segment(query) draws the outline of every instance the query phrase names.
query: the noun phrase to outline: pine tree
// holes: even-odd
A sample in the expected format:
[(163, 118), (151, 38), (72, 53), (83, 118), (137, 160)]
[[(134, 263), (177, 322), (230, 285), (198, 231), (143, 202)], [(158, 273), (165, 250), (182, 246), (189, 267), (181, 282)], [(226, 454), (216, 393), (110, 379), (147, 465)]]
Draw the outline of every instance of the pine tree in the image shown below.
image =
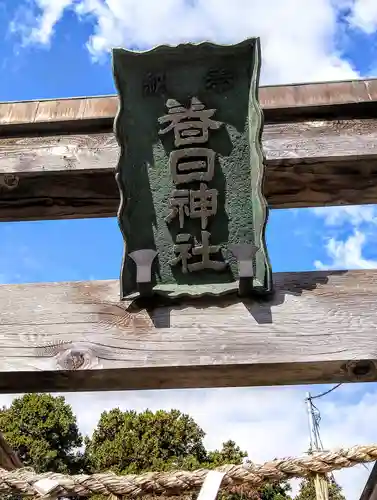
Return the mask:
[[(315, 487), (314, 478), (308, 478), (301, 481), (298, 495), (295, 498), (295, 500), (316, 500)], [(329, 500), (345, 500), (341, 487), (336, 483), (335, 479), (331, 475), (328, 479), (329, 489)]]

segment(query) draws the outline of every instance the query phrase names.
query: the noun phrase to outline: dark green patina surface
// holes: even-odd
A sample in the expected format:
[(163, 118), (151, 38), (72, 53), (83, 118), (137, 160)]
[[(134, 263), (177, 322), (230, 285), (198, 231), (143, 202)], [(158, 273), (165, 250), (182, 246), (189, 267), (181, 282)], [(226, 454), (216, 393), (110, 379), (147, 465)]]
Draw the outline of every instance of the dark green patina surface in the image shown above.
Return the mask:
[[(258, 88), (260, 69), (260, 52), (259, 39), (253, 38), (232, 46), (221, 46), (208, 43), (158, 47), (148, 52), (137, 52), (113, 49), (113, 67), (120, 103), (115, 129), (120, 148), (120, 157), (116, 175), (122, 199), (118, 219), (126, 243), (121, 275), (121, 297), (125, 298), (138, 291), (142, 293), (163, 291), (172, 295), (186, 294), (195, 295), (227, 293), (239, 288), (243, 294), (268, 293), (272, 288), (271, 271), (265, 241), (265, 227), (267, 220), (267, 206), (262, 192), (264, 169), (261, 142), (263, 118), (258, 99)], [(138, 286), (136, 279), (136, 264), (130, 253), (143, 249), (151, 249), (157, 252), (151, 266), (151, 281)], [(239, 265), (232, 244), (250, 244), (249, 253), (252, 259), (252, 277), (248, 271), (240, 280)], [(204, 257), (194, 247), (199, 247), (206, 238), (219, 249), (206, 257), (221, 264), (200, 264)], [(191, 256), (185, 267), (179, 257), (177, 237)], [(181, 221), (171, 199), (175, 190), (175, 200), (181, 199)], [(204, 218), (200, 203), (209, 213)], [(253, 244), (258, 248), (253, 257)], [(181, 158), (175, 163), (176, 155)]]

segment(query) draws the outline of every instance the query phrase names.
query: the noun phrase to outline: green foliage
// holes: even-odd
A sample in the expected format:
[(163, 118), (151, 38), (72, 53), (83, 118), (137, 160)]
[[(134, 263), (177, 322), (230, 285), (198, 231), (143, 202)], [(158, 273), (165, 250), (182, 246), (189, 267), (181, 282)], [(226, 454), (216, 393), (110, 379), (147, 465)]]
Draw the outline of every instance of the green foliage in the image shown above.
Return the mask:
[[(73, 474), (83, 472), (102, 472), (110, 470), (122, 474), (136, 474), (148, 471), (165, 471), (177, 469), (194, 470), (198, 468), (213, 468), (227, 463), (242, 464), (248, 455), (233, 441), (229, 440), (218, 450), (208, 452), (205, 448), (203, 441), (205, 434), (198, 424), (189, 416), (177, 410), (153, 412), (149, 410), (139, 413), (132, 411), (123, 412), (118, 408), (102, 413), (97, 426), (91, 438), (85, 438), (86, 449), (84, 455), (78, 451), (83, 441), (70, 405), (66, 403), (64, 397), (55, 397), (45, 394), (28, 394), (20, 398), (15, 399), (10, 407), (0, 410), (0, 428), (8, 442), (18, 454), (24, 465), (33, 467), (37, 472), (54, 471)], [(288, 494), (290, 486), (284, 482), (278, 485), (267, 485), (259, 490), (253, 490), (243, 487), (236, 487), (230, 492), (219, 493), (219, 500), (291, 500)], [(184, 495), (185, 500), (194, 499), (197, 495)], [(7, 496), (4, 500), (16, 500), (16, 496)], [(91, 500), (105, 500), (99, 495)]]
[(66, 403), (64, 397), (57, 397), (47, 394), (27, 394), (22, 397), (15, 399), (9, 408), (3, 407), (0, 411), (0, 428), (9, 444), (17, 453), (24, 465), (33, 467), (37, 472), (51, 471), (73, 473), (80, 472), (83, 466), (83, 457), (76, 449), (82, 445), (82, 437), (78, 429), (75, 416), (70, 405)]
[[(176, 410), (168, 412), (160, 410), (154, 413), (148, 410), (142, 413), (131, 411), (122, 412), (118, 409), (114, 409), (108, 412), (103, 412), (91, 439), (86, 438), (86, 458), (91, 467), (92, 472), (111, 470), (118, 473), (140, 473), (151, 470), (160, 471), (178, 469), (193, 470), (197, 468), (213, 468), (228, 463), (241, 464), (248, 455), (232, 440), (223, 443), (221, 450), (207, 452), (203, 444), (204, 432), (191, 417)], [(288, 494), (290, 487), (287, 482), (277, 486), (267, 485), (259, 491), (236, 487), (232, 492), (219, 495), (220, 500), (239, 500), (243, 498), (250, 500), (290, 500)]]
[(206, 451), (203, 444), (204, 432), (191, 417), (176, 410), (168, 412), (160, 410), (155, 413), (148, 410), (142, 413), (131, 411), (122, 412), (118, 409), (114, 409), (108, 412), (103, 412), (91, 439), (86, 439), (86, 457), (93, 471), (113, 470), (118, 473), (138, 473), (150, 470), (159, 471), (179, 468), (194, 469), (206, 460)]
[(292, 488), (290, 484), (286, 481), (283, 481), (279, 484), (267, 484), (260, 490), (261, 500), (292, 500), (289, 494)]
[[(233, 491), (219, 494), (218, 497), (219, 500), (240, 500), (244, 499), (251, 500), (290, 500), (288, 493), (291, 489), (289, 483), (280, 483), (282, 484), (274, 485), (268, 484), (259, 489), (251, 489), (243, 487), (236, 487)], [(229, 440), (223, 444), (221, 450), (212, 451), (208, 453), (206, 468), (212, 468), (231, 463), (234, 464), (242, 464), (247, 456), (247, 453), (241, 450), (234, 441)]]
[(260, 498), (262, 500), (291, 500), (289, 493), (291, 491), (291, 487), (288, 482), (283, 482), (279, 484), (267, 484), (259, 490)]
[(208, 463), (208, 468), (215, 467), (225, 464), (229, 463), (236, 464), (242, 464), (244, 460), (247, 456), (247, 453), (243, 451), (238, 447), (234, 441), (230, 440), (222, 444), (222, 449), (209, 452), (206, 460)]
[[(295, 500), (315, 500), (316, 498), (314, 479), (310, 477), (309, 479), (305, 479), (301, 481), (298, 495), (295, 498)], [(333, 478), (328, 478), (329, 486), (329, 500), (345, 500), (341, 487), (337, 484)]]

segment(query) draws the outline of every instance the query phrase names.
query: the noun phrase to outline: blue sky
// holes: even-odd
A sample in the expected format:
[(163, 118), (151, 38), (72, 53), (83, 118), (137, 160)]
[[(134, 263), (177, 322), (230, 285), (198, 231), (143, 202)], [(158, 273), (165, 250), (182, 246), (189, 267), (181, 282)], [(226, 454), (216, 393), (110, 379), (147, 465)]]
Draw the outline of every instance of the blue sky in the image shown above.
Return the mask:
[[(6, 33), (5, 42), (0, 49), (2, 73), (6, 72), (7, 78), (2, 78), (0, 82), (0, 95), (2, 101), (41, 99), (87, 95), (98, 95), (115, 93), (111, 69), (110, 59), (105, 60), (100, 64), (92, 64), (85, 46), (91, 27), (90, 23), (80, 23), (72, 13), (65, 14), (61, 23), (57, 26), (54, 40), (50, 47), (33, 46), (35, 45), (22, 46), (22, 42), (18, 36), (9, 32), (9, 23), (20, 15), (20, 9), (26, 3), (19, 0), (7, 0), (0, 9), (0, 32)], [(26, 86), (24, 76), (29, 81)]]
[[(0, 0), (0, 32), (4, 34), (0, 50), (0, 100), (7, 101), (110, 94), (115, 93), (108, 50), (113, 46), (146, 48), (157, 44), (208, 39), (226, 43), (257, 35), (261, 36), (263, 53), (262, 83), (268, 84), (349, 79), (377, 75), (377, 2), (364, 0), (285, 0), (284, 5), (278, 0), (200, 0), (188, 2), (181, 0), (106, 0)], [(90, 432), (102, 408), (115, 406), (142, 408), (146, 405), (153, 408), (177, 406), (193, 414), (207, 431), (209, 445), (217, 446), (219, 439), (231, 437), (246, 444), (253, 458), (261, 460), (305, 451), (307, 444), (306, 417), (303, 402), (306, 388), (226, 390), (227, 398), (219, 391), (165, 391), (157, 396), (155, 392), (87, 395), (83, 398), (69, 396), (84, 430)], [(0, 282), (11, 283), (119, 278), (122, 241), (115, 218), (90, 220), (0, 223)], [(377, 213), (374, 206), (324, 209), (272, 210), (268, 227), (268, 245), (274, 271), (299, 271), (320, 268), (352, 268), (377, 267)], [(326, 447), (377, 441), (377, 432), (367, 426), (377, 410), (376, 384), (343, 386), (318, 404), (323, 414), (323, 439)], [(368, 473), (362, 467), (340, 477), (350, 499), (357, 498)], [(224, 400), (235, 403), (231, 412)], [(324, 387), (314, 387), (313, 392), (321, 391)], [(93, 411), (86, 412), (88, 405), (92, 405)]]

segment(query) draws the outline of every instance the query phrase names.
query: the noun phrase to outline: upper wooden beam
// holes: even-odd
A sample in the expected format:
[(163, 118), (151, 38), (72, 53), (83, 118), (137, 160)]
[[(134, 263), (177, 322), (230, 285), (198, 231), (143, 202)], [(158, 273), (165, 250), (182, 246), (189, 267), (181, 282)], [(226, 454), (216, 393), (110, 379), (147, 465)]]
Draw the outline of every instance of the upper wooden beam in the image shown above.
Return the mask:
[(377, 271), (281, 273), (274, 275), (276, 294), (270, 301), (240, 300), (233, 296), (159, 304), (119, 302), (119, 282), (113, 281), (12, 285), (0, 285), (0, 393), (11, 393), (37, 391), (61, 391), (220, 387), (367, 381), (377, 381), (376, 318)]
[[(101, 97), (6, 103), (0, 104), (0, 221), (6, 221), (115, 216), (119, 205), (119, 195), (113, 174), (120, 152), (111, 130), (117, 107), (117, 97)], [(377, 80), (354, 81), (270, 87), (262, 87), (260, 93), (266, 119), (263, 137), (263, 146), (267, 162), (265, 192), (270, 208), (291, 208), (354, 204), (377, 204), (377, 98)]]
[[(119, 205), (119, 193), (116, 185), (114, 172), (120, 151), (112, 132), (96, 134), (69, 134), (54, 136), (0, 138), (0, 221), (115, 216)], [(377, 119), (356, 120), (315, 121), (281, 124), (266, 124), (263, 136), (263, 146), (267, 160), (266, 177), (264, 191), (271, 208), (291, 208), (354, 204), (377, 203)]]
[[(271, 123), (319, 118), (333, 119), (359, 117), (375, 117), (377, 97), (377, 79), (274, 86), (260, 87), (260, 100), (265, 116), (266, 123)], [(118, 107), (118, 96), (104, 96), (102, 97), (88, 97), (64, 99), (0, 103), (0, 135), (6, 135), (23, 134), (27, 133), (70, 132), (108, 131), (111, 127)]]

